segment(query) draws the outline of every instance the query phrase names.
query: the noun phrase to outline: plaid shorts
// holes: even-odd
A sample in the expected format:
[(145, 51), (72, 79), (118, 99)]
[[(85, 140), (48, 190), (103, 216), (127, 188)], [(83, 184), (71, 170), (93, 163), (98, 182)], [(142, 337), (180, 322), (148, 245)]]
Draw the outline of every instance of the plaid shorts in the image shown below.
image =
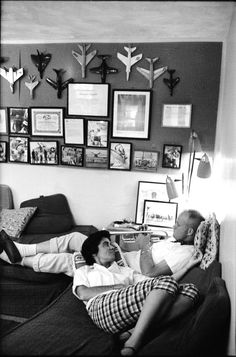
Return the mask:
[(153, 289), (158, 289), (163, 290), (175, 297), (179, 290), (179, 285), (171, 276), (162, 276), (155, 278), (147, 279), (134, 285), (131, 285), (119, 290), (112, 291), (106, 294), (101, 294), (94, 298), (88, 308), (88, 313), (95, 324), (100, 328), (107, 332), (116, 333), (132, 327), (134, 326), (138, 319), (147, 296)]

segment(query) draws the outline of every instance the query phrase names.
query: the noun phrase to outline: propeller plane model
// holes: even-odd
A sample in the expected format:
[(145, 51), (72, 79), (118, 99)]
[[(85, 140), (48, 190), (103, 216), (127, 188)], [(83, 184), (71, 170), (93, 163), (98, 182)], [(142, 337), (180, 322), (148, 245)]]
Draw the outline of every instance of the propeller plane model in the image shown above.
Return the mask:
[(118, 59), (124, 63), (126, 67), (126, 78), (128, 82), (130, 74), (131, 70), (131, 67), (136, 63), (142, 59), (142, 54), (137, 55), (132, 57), (132, 53), (136, 50), (136, 47), (131, 48), (131, 46), (127, 47), (124, 47), (124, 48), (127, 52), (128, 53), (127, 57), (122, 54), (118, 52), (117, 55)]
[(69, 83), (73, 82), (73, 78), (71, 78), (63, 82), (62, 81), (62, 73), (66, 72), (65, 71), (61, 69), (57, 70), (58, 69), (53, 69), (56, 72), (57, 78), (56, 82), (49, 78), (46, 78), (46, 80), (53, 88), (57, 90), (57, 97), (60, 98), (61, 98), (62, 90), (63, 90), (67, 87)]
[(143, 76), (149, 80), (149, 87), (152, 88), (154, 80), (155, 80), (165, 72), (166, 72), (168, 68), (167, 66), (159, 68), (155, 70), (154, 69), (154, 63), (160, 59), (157, 57), (156, 57), (152, 59), (150, 58), (146, 58), (146, 59), (150, 64), (150, 70), (145, 69), (140, 67), (137, 67), (138, 72), (143, 75)]
[(23, 68), (18, 69), (14, 67), (12, 67), (8, 69), (5, 66), (4, 68), (0, 68), (0, 75), (7, 80), (10, 84), (10, 88), (12, 93), (14, 92), (14, 84), (24, 73), (24, 72)]
[(86, 67), (88, 64), (93, 58), (96, 55), (97, 51), (95, 50), (87, 54), (86, 53), (90, 47), (91, 46), (90, 44), (86, 45), (87, 44), (78, 45), (78, 46), (81, 51), (81, 54), (73, 50), (72, 49), (72, 54), (77, 61), (78, 61), (81, 66), (82, 72), (82, 78), (85, 78), (86, 75), (85, 74)]

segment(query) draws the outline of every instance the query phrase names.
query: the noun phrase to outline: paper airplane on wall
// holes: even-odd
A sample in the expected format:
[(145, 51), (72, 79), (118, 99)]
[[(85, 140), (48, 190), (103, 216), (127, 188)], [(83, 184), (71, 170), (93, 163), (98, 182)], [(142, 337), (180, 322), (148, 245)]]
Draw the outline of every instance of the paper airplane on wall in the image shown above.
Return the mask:
[(149, 87), (152, 88), (153, 86), (153, 82), (166, 71), (167, 71), (168, 67), (167, 66), (159, 68), (155, 70), (154, 69), (154, 63), (160, 59), (157, 57), (152, 59), (150, 58), (146, 58), (146, 59), (150, 64), (150, 68), (149, 70), (139, 67), (137, 67), (137, 71), (149, 80)]
[(93, 58), (96, 55), (97, 51), (95, 50), (87, 54), (86, 53), (90, 47), (91, 46), (90, 44), (86, 45), (87, 44), (78, 45), (78, 46), (81, 51), (81, 54), (77, 53), (76, 51), (72, 50), (72, 54), (79, 63), (81, 65), (82, 73), (82, 78), (85, 78), (86, 74), (85, 73), (86, 67), (88, 64)]
[(24, 73), (23, 68), (18, 69), (14, 67), (12, 67), (8, 69), (5, 66), (4, 68), (0, 68), (0, 75), (7, 80), (10, 84), (11, 91), (13, 94), (14, 90), (14, 84)]
[(101, 82), (104, 83), (106, 82), (106, 75), (109, 74), (113, 73), (117, 73), (119, 71), (115, 68), (109, 67), (106, 62), (106, 59), (111, 57), (111, 55), (98, 55), (96, 56), (102, 60), (101, 66), (92, 68), (89, 70), (93, 73), (100, 74), (101, 76)]
[(26, 87), (29, 89), (30, 93), (30, 96), (33, 100), (33, 91), (35, 88), (35, 87), (41, 82), (37, 80), (36, 82), (35, 78), (36, 80), (36, 76), (34, 75), (30, 76), (32, 75), (27, 76), (29, 77), (30, 82), (25, 82)]
[(42, 79), (43, 77), (43, 73), (44, 71), (51, 59), (51, 54), (46, 54), (41, 52), (41, 54), (37, 49), (37, 55), (31, 55), (31, 58), (33, 62), (37, 68), (40, 74), (40, 78)]
[(131, 48), (131, 46), (127, 47), (124, 47), (124, 48), (127, 52), (128, 53), (127, 57), (118, 52), (117, 55), (118, 59), (124, 63), (126, 67), (126, 77), (127, 81), (129, 80), (130, 70), (131, 72), (131, 67), (140, 60), (142, 59), (142, 54), (137, 55), (132, 57), (131, 55), (136, 49), (136, 47)]
[(55, 81), (49, 78), (46, 78), (46, 80), (53, 88), (57, 90), (57, 97), (60, 98), (61, 98), (62, 91), (67, 87), (69, 83), (73, 82), (73, 78), (71, 78), (63, 82), (62, 81), (62, 73), (67, 72), (62, 69), (56, 70), (58, 69), (52, 69), (56, 72), (57, 78), (57, 80)]

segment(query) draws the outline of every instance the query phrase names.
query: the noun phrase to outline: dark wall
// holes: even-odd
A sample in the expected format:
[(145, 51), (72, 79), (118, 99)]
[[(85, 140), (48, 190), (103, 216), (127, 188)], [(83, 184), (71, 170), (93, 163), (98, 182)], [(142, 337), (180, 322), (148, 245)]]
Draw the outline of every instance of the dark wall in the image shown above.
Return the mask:
[[(98, 54), (108, 54), (112, 56), (106, 63), (120, 71), (116, 74), (107, 75), (107, 81), (111, 86), (111, 100), (113, 89), (149, 89), (149, 82), (136, 70), (137, 66), (149, 69), (149, 64), (144, 57), (159, 57), (159, 61), (155, 63), (154, 68), (165, 66), (176, 70), (174, 77), (180, 77), (180, 83), (175, 87), (173, 96), (171, 96), (168, 88), (163, 82), (163, 78), (170, 78), (167, 72), (154, 81), (152, 93), (150, 140), (122, 140), (133, 142), (133, 149), (157, 150), (161, 152), (165, 143), (183, 145), (183, 153), (188, 151), (188, 142), (190, 133), (193, 128), (198, 134), (204, 151), (212, 153), (214, 148), (221, 64), (222, 43), (196, 43), (139, 43), (131, 45), (138, 47), (132, 55), (143, 54), (142, 60), (135, 64), (132, 68), (129, 82), (126, 81), (125, 65), (117, 58), (117, 52), (127, 55), (124, 47), (128, 44), (96, 43), (91, 45), (89, 52), (96, 49)], [(52, 68), (66, 70), (63, 76), (63, 81), (71, 77), (77, 82), (88, 82), (101, 83), (100, 76), (90, 72), (89, 68), (100, 65), (100, 60), (96, 57), (90, 62), (86, 70), (86, 78), (82, 80), (80, 65), (72, 55), (72, 50), (80, 52), (76, 43), (60, 44), (2, 45), (1, 56), (9, 59), (0, 65), (8, 68), (14, 65), (19, 69), (19, 56), (21, 61), (21, 65), (24, 69), (24, 75), (14, 86), (14, 95), (10, 91), (9, 83), (1, 77), (1, 107), (14, 107), (18, 106), (27, 107), (67, 107), (67, 89), (63, 90), (62, 99), (57, 99), (57, 92), (45, 81), (46, 77), (56, 80), (56, 75)], [(162, 105), (167, 103), (180, 104), (192, 104), (192, 125), (190, 129), (172, 128), (161, 128)], [(34, 100), (30, 98), (29, 92), (24, 83), (28, 80), (28, 75), (35, 74), (40, 81), (39, 73), (31, 60), (30, 54), (37, 54), (37, 49), (41, 52), (46, 52), (52, 54), (52, 58), (44, 73), (43, 79), (34, 92)], [(112, 120), (112, 106), (110, 105), (109, 119)]]

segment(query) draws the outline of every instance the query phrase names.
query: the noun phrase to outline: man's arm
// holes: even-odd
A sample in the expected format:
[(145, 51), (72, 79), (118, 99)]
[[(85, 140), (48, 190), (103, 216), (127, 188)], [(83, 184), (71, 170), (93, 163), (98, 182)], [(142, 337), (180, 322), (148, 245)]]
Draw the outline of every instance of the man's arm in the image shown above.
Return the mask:
[(147, 276), (150, 277), (156, 277), (162, 275), (172, 275), (172, 272), (166, 261), (164, 259), (157, 264), (155, 264), (152, 257), (152, 253), (150, 247), (146, 246), (146, 247), (141, 249), (140, 258), (140, 266), (142, 274)]
[(88, 287), (84, 285), (80, 285), (75, 288), (75, 292), (78, 298), (84, 301), (87, 301), (92, 298), (101, 293), (105, 292), (109, 290), (120, 289), (124, 287), (124, 285), (122, 284), (116, 284), (114, 285), (100, 286), (92, 287)]
[(177, 281), (181, 279), (190, 269), (201, 262), (203, 256), (200, 250), (196, 250), (192, 257), (190, 259), (184, 267), (172, 275), (175, 280)]

